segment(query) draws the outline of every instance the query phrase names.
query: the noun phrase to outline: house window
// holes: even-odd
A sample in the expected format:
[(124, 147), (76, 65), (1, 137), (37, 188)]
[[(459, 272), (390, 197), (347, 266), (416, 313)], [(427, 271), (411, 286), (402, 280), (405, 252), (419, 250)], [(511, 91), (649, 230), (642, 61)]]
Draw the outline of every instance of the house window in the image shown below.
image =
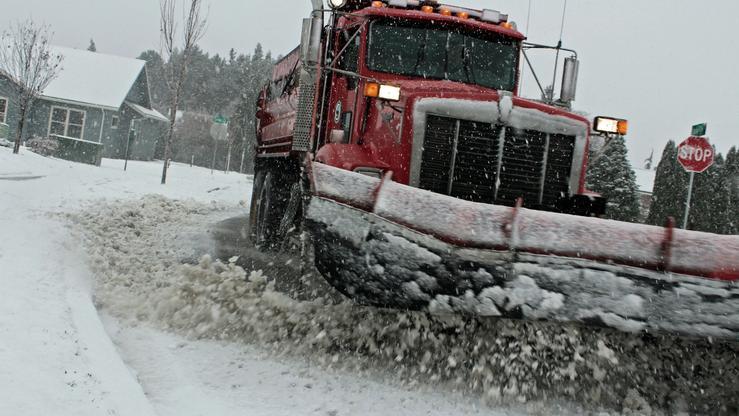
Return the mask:
[(111, 123), (111, 128), (113, 129), (117, 129), (119, 124), (119, 117), (117, 116), (112, 116)]
[(86, 113), (82, 111), (58, 107), (52, 107), (49, 131), (49, 135), (55, 135), (79, 139), (83, 139), (83, 133)]
[(6, 98), (0, 97), (0, 123), (6, 123), (7, 121), (7, 117), (8, 101)]

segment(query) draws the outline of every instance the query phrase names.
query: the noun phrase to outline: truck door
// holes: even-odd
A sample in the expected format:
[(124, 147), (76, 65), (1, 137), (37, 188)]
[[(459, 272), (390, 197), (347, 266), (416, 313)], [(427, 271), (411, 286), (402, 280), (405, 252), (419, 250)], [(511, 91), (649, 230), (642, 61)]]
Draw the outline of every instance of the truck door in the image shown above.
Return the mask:
[[(330, 96), (327, 116), (326, 143), (353, 143), (358, 139), (352, 136), (353, 125), (356, 120), (356, 112), (360, 79), (354, 76), (336, 72), (333, 77), (333, 81), (330, 87)], [(359, 53), (361, 41), (361, 30), (360, 25), (342, 29), (338, 36), (334, 51), (336, 58), (336, 68), (346, 72), (357, 73), (359, 69)]]

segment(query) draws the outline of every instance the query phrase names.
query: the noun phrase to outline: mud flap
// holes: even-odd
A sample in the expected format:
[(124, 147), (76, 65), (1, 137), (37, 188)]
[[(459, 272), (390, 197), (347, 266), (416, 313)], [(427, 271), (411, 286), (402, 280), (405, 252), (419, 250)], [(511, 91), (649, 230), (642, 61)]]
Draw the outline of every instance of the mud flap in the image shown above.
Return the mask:
[(614, 328), (626, 332), (672, 333), (692, 337), (708, 337), (739, 340), (739, 286), (736, 282), (710, 279), (576, 258), (534, 254), (512, 250), (468, 248), (440, 240), (369, 212), (316, 195), (312, 200), (306, 216), (306, 226), (314, 241), (316, 267), (334, 287), (357, 302), (382, 307), (429, 311), (433, 313), (460, 313), (465, 315), (576, 323)]

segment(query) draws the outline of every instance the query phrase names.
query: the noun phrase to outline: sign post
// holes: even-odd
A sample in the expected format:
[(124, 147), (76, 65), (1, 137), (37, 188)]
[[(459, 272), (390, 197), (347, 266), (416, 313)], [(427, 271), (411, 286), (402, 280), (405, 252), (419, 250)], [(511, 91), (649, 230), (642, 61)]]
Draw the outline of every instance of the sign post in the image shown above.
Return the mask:
[(689, 177), (688, 193), (687, 198), (682, 228), (687, 231), (688, 227), (689, 217), (692, 204), (692, 195), (694, 184), (695, 172), (691, 171)]
[(213, 123), (210, 130), (210, 134), (215, 141), (214, 146), (213, 158), (212, 159), (211, 174), (215, 173), (214, 172), (215, 162), (216, 158), (218, 142), (221, 141), (226, 141), (228, 137), (228, 119), (222, 115), (218, 115), (213, 119)]
[[(690, 175), (687, 199), (685, 213), (683, 221), (683, 229), (687, 229), (690, 213), (695, 174), (704, 172), (714, 164), (715, 151), (706, 137), (691, 136), (678, 146), (678, 161)], [(696, 129), (699, 125), (693, 128), (694, 132), (700, 132), (700, 128)], [(705, 135), (705, 125), (702, 125), (702, 131)]]

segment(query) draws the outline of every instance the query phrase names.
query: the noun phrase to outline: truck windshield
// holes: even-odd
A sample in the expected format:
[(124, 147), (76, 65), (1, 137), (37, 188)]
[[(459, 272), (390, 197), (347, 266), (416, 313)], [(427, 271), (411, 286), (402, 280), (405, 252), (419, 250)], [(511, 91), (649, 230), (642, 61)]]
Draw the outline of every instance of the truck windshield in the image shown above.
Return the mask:
[(494, 89), (512, 91), (515, 85), (516, 73), (518, 62), (518, 45), (514, 40), (505, 38), (492, 33), (482, 33), (463, 31), (457, 29), (438, 27), (433, 28), (392, 21), (376, 21), (371, 26), (369, 40), (368, 65), (371, 70), (401, 75), (461, 82), (475, 84)]

